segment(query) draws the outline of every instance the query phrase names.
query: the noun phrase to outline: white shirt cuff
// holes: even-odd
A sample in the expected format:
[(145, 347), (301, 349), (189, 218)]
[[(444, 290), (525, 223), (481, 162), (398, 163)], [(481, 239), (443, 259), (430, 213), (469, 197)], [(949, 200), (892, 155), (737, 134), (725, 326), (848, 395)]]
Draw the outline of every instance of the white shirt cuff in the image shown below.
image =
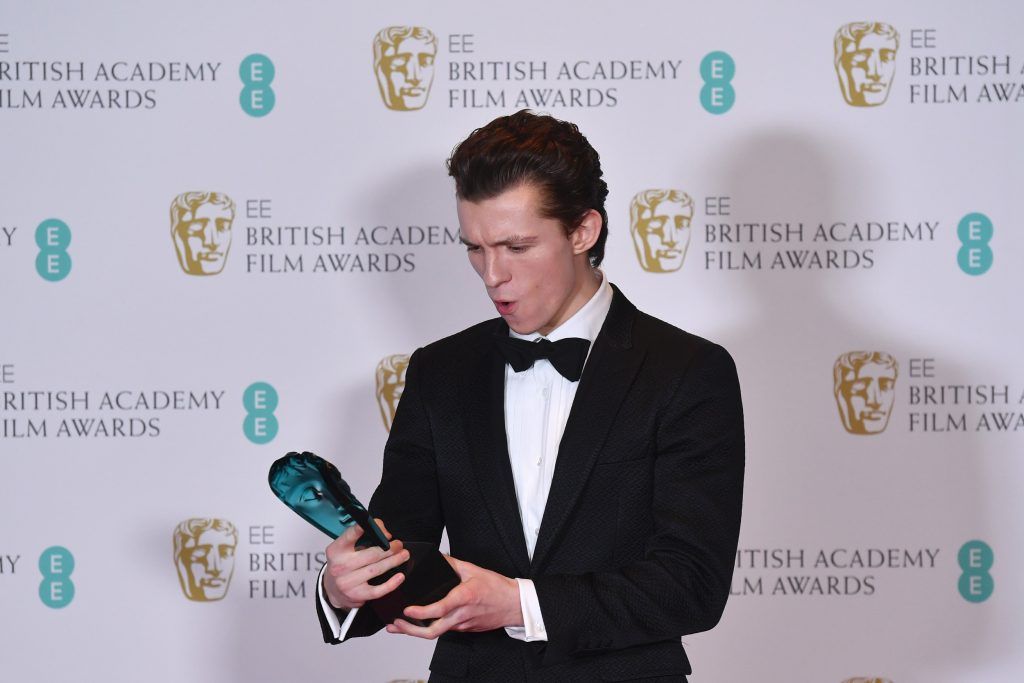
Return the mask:
[(519, 588), (520, 605), (523, 616), (523, 626), (513, 626), (505, 627), (505, 631), (509, 637), (527, 642), (542, 641), (547, 641), (547, 636), (535, 586), (532, 580), (516, 578)]
[(344, 621), (341, 621), (337, 613), (337, 609), (330, 604), (325, 594), (323, 587), (323, 577), (326, 570), (326, 562), (321, 569), (317, 579), (317, 592), (321, 607), (326, 619), (332, 630), (333, 636), (339, 640), (343, 641), (358, 611), (358, 608), (352, 609), (348, 611)]

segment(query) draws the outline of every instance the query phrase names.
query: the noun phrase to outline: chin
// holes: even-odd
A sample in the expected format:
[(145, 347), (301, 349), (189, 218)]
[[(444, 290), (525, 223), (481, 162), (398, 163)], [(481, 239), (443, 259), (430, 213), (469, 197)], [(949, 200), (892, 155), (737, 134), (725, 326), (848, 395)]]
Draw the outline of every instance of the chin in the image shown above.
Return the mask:
[(539, 331), (544, 325), (537, 323), (526, 323), (520, 322), (514, 323), (506, 321), (512, 330), (519, 334), (527, 335)]

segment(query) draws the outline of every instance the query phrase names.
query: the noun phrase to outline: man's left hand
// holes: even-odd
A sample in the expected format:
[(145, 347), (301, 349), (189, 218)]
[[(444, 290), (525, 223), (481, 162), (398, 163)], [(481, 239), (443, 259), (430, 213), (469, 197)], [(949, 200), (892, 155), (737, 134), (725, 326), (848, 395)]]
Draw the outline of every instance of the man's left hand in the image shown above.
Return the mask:
[(418, 626), (399, 618), (385, 627), (389, 633), (400, 633), (433, 640), (447, 631), (477, 632), (492, 630), (508, 626), (523, 626), (518, 584), (516, 580), (467, 562), (446, 555), (448, 561), (461, 579), (461, 583), (450, 591), (443, 599), (429, 605), (406, 607), (405, 616), (417, 619), (436, 619), (428, 626)]

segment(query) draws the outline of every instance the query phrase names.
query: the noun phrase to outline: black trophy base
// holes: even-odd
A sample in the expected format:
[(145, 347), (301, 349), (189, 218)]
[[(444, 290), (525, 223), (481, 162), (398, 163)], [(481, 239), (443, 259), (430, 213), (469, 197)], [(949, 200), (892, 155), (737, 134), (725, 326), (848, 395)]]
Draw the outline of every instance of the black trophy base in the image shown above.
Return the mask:
[(452, 589), (461, 582), (458, 576), (435, 545), (423, 542), (408, 542), (403, 545), (410, 553), (410, 560), (369, 582), (375, 585), (383, 583), (396, 573), (401, 572), (405, 573), (405, 579), (396, 589), (387, 595), (366, 603), (384, 624), (392, 623), (397, 617), (419, 626), (427, 626), (434, 620), (421, 620), (408, 617), (403, 614), (405, 608), (412, 605), (427, 605), (442, 599)]

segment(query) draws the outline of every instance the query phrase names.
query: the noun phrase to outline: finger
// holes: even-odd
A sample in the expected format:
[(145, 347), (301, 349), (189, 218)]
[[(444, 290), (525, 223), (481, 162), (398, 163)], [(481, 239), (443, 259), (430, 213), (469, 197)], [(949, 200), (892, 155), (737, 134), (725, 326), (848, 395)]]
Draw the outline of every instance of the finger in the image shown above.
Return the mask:
[(349, 527), (328, 546), (329, 549), (334, 548), (343, 551), (352, 549), (356, 541), (362, 536), (363, 532), (362, 528), (358, 525), (353, 525)]
[(351, 553), (347, 559), (336, 567), (329, 567), (328, 572), (339, 581), (346, 591), (359, 585), (364, 584), (388, 570), (409, 560), (409, 551), (403, 548), (400, 541), (395, 541), (391, 550), (384, 551), (379, 548), (368, 548)]
[(409, 622), (402, 619), (396, 619), (393, 623), (386, 626), (388, 633), (398, 633), (426, 639), (435, 639), (450, 629), (451, 624), (446, 619), (438, 619), (428, 626), (417, 626)]
[(351, 550), (362, 531), (356, 527), (349, 527), (340, 535), (327, 546), (327, 550), (328, 554), (342, 552)]
[(415, 605), (407, 607), (403, 612), (407, 616), (416, 619), (438, 619), (447, 615), (463, 604), (462, 596), (454, 590), (439, 601), (426, 605)]
[(367, 602), (377, 599), (389, 594), (402, 584), (405, 579), (405, 573), (399, 572), (380, 585), (372, 585), (365, 582), (357, 584), (351, 584), (343, 579), (334, 581), (334, 591), (328, 591), (329, 598), (332, 592), (337, 599), (332, 601), (336, 606), (349, 608), (361, 606)]
[(387, 529), (382, 519), (378, 518), (374, 518), (377, 524), (383, 532), (385, 536), (389, 541), (392, 539), (392, 535)]
[(330, 591), (326, 591), (328, 601), (334, 608), (349, 610), (359, 608), (363, 606), (364, 602), (356, 600), (349, 600), (343, 595), (336, 595)]
[(375, 600), (389, 594), (397, 588), (405, 579), (405, 573), (399, 572), (384, 583), (376, 586), (364, 584), (365, 587), (360, 587), (357, 591), (359, 598), (364, 602)]
[(336, 582), (329, 577), (324, 577), (323, 587), (329, 603), (336, 608), (350, 610), (354, 608), (361, 607), (363, 603), (349, 599), (338, 587)]
[[(408, 553), (401, 541), (394, 541), (388, 551), (375, 547), (371, 547), (355, 550), (350, 549), (343, 552), (336, 552), (328, 556), (328, 571), (332, 576), (339, 577), (359, 573), (363, 568), (386, 559), (405, 553), (408, 560)], [(363, 581), (365, 576), (354, 576), (355, 583)], [(405, 560), (401, 560), (390, 566), (396, 566)]]
[(410, 554), (408, 550), (402, 550), (392, 555), (385, 557), (381, 560), (365, 566), (359, 573), (362, 580), (367, 581), (383, 574), (389, 570), (399, 566), (409, 560)]
[(445, 554), (444, 557), (452, 568), (458, 575), (461, 580), (466, 578), (467, 568), (473, 566), (454, 557)]
[(364, 534), (363, 528), (357, 524), (353, 524), (348, 527), (342, 535), (353, 544)]

